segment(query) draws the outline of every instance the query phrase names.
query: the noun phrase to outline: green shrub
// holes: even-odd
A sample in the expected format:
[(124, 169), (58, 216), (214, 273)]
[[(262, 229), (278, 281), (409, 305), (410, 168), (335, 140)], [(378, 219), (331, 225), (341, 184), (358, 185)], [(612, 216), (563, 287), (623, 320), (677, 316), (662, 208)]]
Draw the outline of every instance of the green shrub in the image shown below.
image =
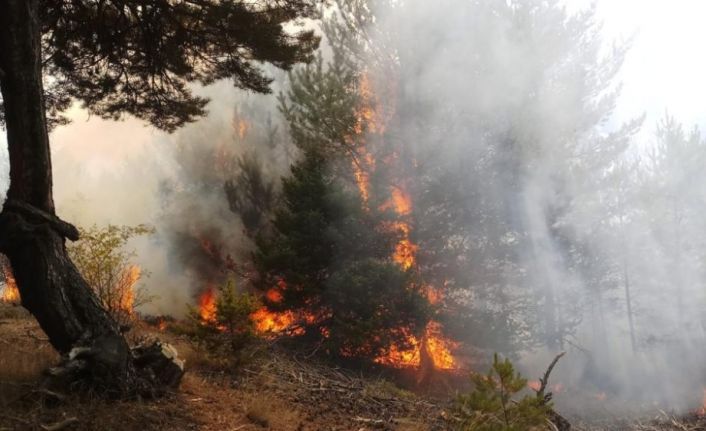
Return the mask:
[(252, 294), (237, 292), (233, 280), (229, 280), (224, 284), (218, 287), (218, 294), (215, 303), (215, 313), (211, 319), (204, 319), (198, 309), (191, 308), (189, 315), (194, 327), (193, 335), (199, 343), (208, 348), (212, 353), (225, 353), (224, 350), (230, 353), (236, 353), (243, 349), (255, 336), (255, 325), (249, 316), (261, 306), (256, 297)]
[(521, 391), (527, 387), (527, 380), (514, 370), (512, 363), (507, 359), (501, 360), (495, 353), (492, 367), (488, 374), (473, 374), (471, 378), (475, 386), (474, 390), (467, 394), (460, 395), (457, 399), (455, 405), (456, 414), (460, 418), (459, 431), (521, 431), (545, 429), (548, 424), (548, 416), (551, 410), (551, 404), (545, 402), (541, 397), (534, 395), (527, 395), (518, 399), (513, 398)]
[(109, 225), (105, 227), (99, 227), (94, 225), (89, 228), (79, 228), (80, 234), (80, 240), (67, 245), (67, 249), (74, 263), (106, 309), (117, 322), (122, 325), (128, 325), (134, 320), (136, 308), (156, 299), (138, 282), (147, 274), (130, 261), (136, 256), (135, 250), (126, 250), (126, 245), (132, 238), (153, 233), (154, 229), (146, 225), (130, 226), (121, 226)]

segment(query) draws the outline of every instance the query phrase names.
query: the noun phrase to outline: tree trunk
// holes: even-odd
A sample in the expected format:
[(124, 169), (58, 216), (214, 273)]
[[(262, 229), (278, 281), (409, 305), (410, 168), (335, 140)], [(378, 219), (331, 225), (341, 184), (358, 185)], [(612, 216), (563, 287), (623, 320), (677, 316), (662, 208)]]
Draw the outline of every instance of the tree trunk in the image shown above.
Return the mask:
[(78, 231), (72, 226), (56, 217), (53, 203), (51, 158), (45, 113), (42, 75), (41, 38), (38, 0), (3, 0), (0, 4), (0, 86), (3, 102), (10, 162), (10, 186), (5, 204), (0, 216), (0, 251), (9, 258), (17, 283), (23, 305), (37, 320), (54, 347), (66, 357), (75, 373), (112, 391), (123, 393), (133, 390), (137, 382), (137, 374), (133, 355), (117, 324), (106, 311), (68, 256), (65, 247), (65, 238), (78, 240)]

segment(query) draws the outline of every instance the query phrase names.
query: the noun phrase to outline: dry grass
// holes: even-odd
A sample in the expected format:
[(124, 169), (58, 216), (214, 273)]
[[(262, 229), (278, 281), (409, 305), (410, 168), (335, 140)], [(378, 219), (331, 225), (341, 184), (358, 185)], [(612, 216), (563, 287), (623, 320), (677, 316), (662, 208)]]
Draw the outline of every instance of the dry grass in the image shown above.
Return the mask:
[(257, 425), (262, 428), (280, 431), (294, 431), (301, 428), (302, 420), (302, 416), (300, 412), (281, 400), (262, 394), (253, 394), (245, 400), (246, 410), (246, 416), (252, 423)]
[[(284, 431), (354, 430), (421, 431), (436, 431), (451, 429), (451, 425), (440, 418), (448, 406), (438, 400), (422, 398), (383, 379), (367, 379), (308, 358), (304, 360), (296, 355), (272, 346), (265, 348), (248, 363), (235, 369), (230, 361), (209, 354), (189, 341), (185, 336), (168, 331), (162, 332), (148, 325), (137, 325), (130, 335), (131, 341), (159, 337), (173, 344), (186, 361), (188, 371), (178, 392), (154, 401), (108, 401), (98, 396), (70, 395), (62, 402), (42, 394), (39, 384), (43, 370), (57, 362), (59, 356), (52, 350), (38, 326), (20, 309), (9, 311), (0, 305), (0, 315), (13, 315), (0, 319), (0, 431), (20, 430), (41, 431), (43, 426), (59, 423), (69, 418), (76, 418), (77, 422), (65, 427), (65, 431), (150, 431), (155, 430), (196, 431), (261, 430)], [(691, 418), (685, 419), (663, 418), (648, 424), (614, 423), (609, 427), (575, 427), (579, 430), (652, 431), (694, 431), (706, 429), (705, 419)]]
[(0, 301), (0, 321), (4, 320), (19, 319), (26, 319), (30, 317), (29, 313), (25, 309), (18, 305), (12, 304), (7, 304)]
[(77, 420), (65, 430), (110, 431), (190, 430), (209, 431), (237, 430), (248, 431), (267, 430), (278, 431), (359, 430), (420, 431), (446, 429), (439, 426), (437, 408), (384, 380), (368, 380), (308, 359), (300, 362), (294, 355), (265, 343), (255, 349), (261, 352), (235, 368), (232, 362), (211, 354), (190, 342), (187, 337), (167, 331), (161, 332), (149, 325), (137, 324), (128, 336), (132, 342), (159, 337), (173, 344), (186, 361), (187, 373), (178, 392), (152, 402), (124, 401), (116, 402), (89, 395), (71, 395), (60, 403), (41, 394), (38, 383), (43, 369), (53, 365), (58, 359), (34, 321), (27, 318), (3, 320), (0, 329), (0, 430), (43, 430), (42, 426), (59, 423), (71, 417)]
[[(374, 423), (357, 422), (356, 418), (393, 417), (392, 412), (386, 413), (382, 403), (405, 394), (399, 389), (382, 381), (353, 380), (336, 371), (329, 375), (320, 374), (322, 367), (285, 359), (286, 352), (268, 350), (267, 344), (258, 347), (260, 354), (248, 355), (248, 362), (240, 362), (237, 368), (228, 360), (212, 355), (190, 342), (187, 337), (143, 324), (135, 325), (128, 338), (134, 342), (159, 337), (173, 344), (186, 361), (187, 372), (178, 392), (150, 402), (128, 401), (109, 401), (94, 395), (70, 395), (63, 402), (47, 396), (39, 389), (42, 371), (59, 360), (35, 322), (26, 315), (0, 321), (0, 431), (19, 430), (42, 430), (44, 426), (60, 423), (68, 418), (77, 419), (64, 430), (109, 431), (193, 430), (206, 431), (241, 430), (246, 431), (269, 430), (275, 431), (362, 430), (381, 429), (415, 431), (428, 430), (421, 418), (407, 418), (399, 414), (399, 422), (388, 422), (383, 428)], [(354, 391), (337, 392), (340, 384), (356, 386)], [(373, 411), (367, 410), (372, 402), (375, 407)], [(342, 382), (333, 381), (341, 376)], [(318, 376), (327, 382), (316, 380)]]

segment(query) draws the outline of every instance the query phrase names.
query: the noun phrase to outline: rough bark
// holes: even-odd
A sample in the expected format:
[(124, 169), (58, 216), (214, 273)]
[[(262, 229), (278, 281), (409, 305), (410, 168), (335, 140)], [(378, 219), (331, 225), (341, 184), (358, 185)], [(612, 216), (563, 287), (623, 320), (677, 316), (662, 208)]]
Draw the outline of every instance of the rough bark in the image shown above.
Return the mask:
[(77, 229), (56, 216), (53, 203), (51, 158), (44, 105), (41, 56), (41, 36), (38, 18), (39, 0), (4, 0), (0, 5), (0, 88), (4, 105), (5, 122), (10, 162), (10, 186), (6, 202), (0, 216), (0, 251), (9, 258), (17, 283), (23, 306), (35, 317), (55, 348), (65, 356), (64, 364), (72, 369), (71, 378), (79, 376), (117, 393), (130, 392), (146, 383), (140, 376), (132, 353), (117, 324), (104, 309), (67, 254), (64, 239), (78, 239)]

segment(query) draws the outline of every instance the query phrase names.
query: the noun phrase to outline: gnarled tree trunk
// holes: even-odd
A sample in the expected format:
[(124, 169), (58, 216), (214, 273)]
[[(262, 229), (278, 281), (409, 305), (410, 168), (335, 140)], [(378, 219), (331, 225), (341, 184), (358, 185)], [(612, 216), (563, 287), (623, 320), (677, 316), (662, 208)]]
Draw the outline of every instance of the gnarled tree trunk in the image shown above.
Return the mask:
[(75, 373), (117, 393), (129, 393), (145, 382), (135, 364), (135, 358), (116, 323), (106, 311), (68, 256), (64, 239), (78, 240), (78, 232), (74, 227), (56, 217), (52, 193), (52, 179), (51, 158), (46, 120), (42, 74), (41, 35), (38, 0), (3, 0), (0, 4), (0, 86), (3, 102), (10, 162), (10, 186), (5, 205), (0, 216), (0, 251), (9, 258), (17, 283), (23, 306), (35, 317), (55, 348), (65, 356)]

